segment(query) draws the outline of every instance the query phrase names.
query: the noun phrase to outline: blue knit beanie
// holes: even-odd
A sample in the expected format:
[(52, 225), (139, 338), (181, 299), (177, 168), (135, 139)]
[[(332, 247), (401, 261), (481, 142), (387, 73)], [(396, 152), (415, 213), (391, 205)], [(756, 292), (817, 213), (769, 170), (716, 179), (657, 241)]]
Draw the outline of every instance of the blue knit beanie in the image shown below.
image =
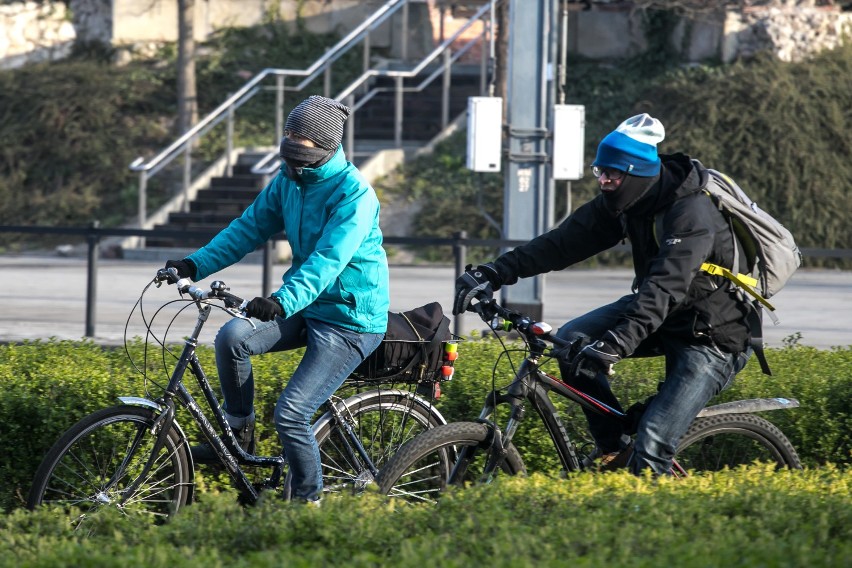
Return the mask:
[(660, 170), (660, 160), (657, 153), (657, 145), (665, 139), (665, 130), (661, 122), (648, 114), (644, 113), (632, 117), (626, 120), (614, 131), (608, 134), (599, 144), (596, 157), (592, 165), (601, 167), (614, 168), (638, 177), (651, 177), (657, 175)]

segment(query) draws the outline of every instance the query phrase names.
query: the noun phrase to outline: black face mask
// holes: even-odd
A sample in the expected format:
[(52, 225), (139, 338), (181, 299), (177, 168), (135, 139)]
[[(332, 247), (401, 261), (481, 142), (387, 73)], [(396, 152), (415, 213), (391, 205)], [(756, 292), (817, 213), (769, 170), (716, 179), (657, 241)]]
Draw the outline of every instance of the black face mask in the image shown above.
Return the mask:
[(652, 177), (641, 177), (626, 175), (619, 187), (615, 191), (609, 192), (604, 192), (605, 203), (609, 211), (616, 216), (627, 210), (635, 204), (659, 179), (659, 174)]
[(281, 141), (279, 149), (279, 155), (286, 164), (292, 168), (299, 169), (310, 166), (324, 160), (325, 158), (330, 157), (333, 151), (318, 147), (310, 147), (303, 145), (285, 137)]

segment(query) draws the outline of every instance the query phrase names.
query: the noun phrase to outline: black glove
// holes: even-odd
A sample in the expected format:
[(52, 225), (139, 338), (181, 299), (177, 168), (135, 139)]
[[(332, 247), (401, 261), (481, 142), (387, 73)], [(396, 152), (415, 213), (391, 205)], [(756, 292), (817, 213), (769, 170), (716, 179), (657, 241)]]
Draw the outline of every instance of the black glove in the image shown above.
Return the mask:
[(475, 269), (468, 265), (465, 272), (455, 282), (455, 294), (452, 313), (456, 315), (463, 313), (469, 308), (471, 301), (475, 298), (482, 300), (490, 300), (493, 296), (493, 292), (499, 288), (501, 284), (500, 277), (492, 263), (476, 266)]
[(247, 316), (252, 317), (265, 322), (273, 320), (277, 316), (284, 316), (284, 311), (278, 300), (271, 298), (256, 297), (246, 305), (245, 312)]
[(176, 268), (179, 278), (189, 278), (195, 281), (196, 269), (195, 263), (188, 259), (184, 259), (180, 260), (168, 260), (165, 265), (165, 269)]
[(612, 339), (612, 342), (601, 340), (594, 341), (583, 348), (571, 363), (570, 372), (572, 376), (577, 376), (591, 379), (595, 377), (598, 372), (603, 372), (608, 375), (612, 374), (612, 367), (621, 360), (622, 355), (619, 349), (617, 340), (611, 332), (607, 332), (607, 336)]

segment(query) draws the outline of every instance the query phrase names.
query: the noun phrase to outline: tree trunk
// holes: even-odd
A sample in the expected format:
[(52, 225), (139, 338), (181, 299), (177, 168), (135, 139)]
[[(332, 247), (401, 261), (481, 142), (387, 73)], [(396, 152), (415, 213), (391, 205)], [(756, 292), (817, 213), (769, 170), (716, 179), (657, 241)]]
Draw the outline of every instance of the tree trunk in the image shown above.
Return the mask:
[(177, 85), (178, 115), (176, 127), (177, 134), (181, 135), (191, 128), (198, 120), (197, 96), (195, 70), (194, 14), (195, 0), (178, 0), (178, 54)]
[(506, 119), (507, 103), (507, 78), (509, 23), (509, 7), (510, 1), (518, 2), (520, 0), (507, 0), (499, 4), (496, 9), (495, 18), (497, 30), (495, 36), (495, 92), (493, 96), (502, 97), (503, 101), (503, 120), (505, 124)]

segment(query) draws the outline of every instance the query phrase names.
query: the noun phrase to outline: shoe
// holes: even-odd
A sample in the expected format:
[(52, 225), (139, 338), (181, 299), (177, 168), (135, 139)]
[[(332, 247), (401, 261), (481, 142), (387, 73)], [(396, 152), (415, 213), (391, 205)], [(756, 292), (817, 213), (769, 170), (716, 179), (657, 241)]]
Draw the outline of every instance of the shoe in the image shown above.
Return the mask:
[(631, 443), (625, 448), (619, 451), (608, 453), (601, 455), (598, 464), (598, 471), (613, 471), (624, 468), (628, 465), (633, 452), (633, 444)]
[[(241, 429), (232, 428), (232, 431), (240, 447), (248, 454), (253, 454), (255, 450), (255, 441), (254, 437), (255, 423), (247, 421)], [(215, 464), (220, 463), (220, 460), (210, 443), (205, 442), (191, 447), (190, 450), (193, 462), (197, 464)]]

